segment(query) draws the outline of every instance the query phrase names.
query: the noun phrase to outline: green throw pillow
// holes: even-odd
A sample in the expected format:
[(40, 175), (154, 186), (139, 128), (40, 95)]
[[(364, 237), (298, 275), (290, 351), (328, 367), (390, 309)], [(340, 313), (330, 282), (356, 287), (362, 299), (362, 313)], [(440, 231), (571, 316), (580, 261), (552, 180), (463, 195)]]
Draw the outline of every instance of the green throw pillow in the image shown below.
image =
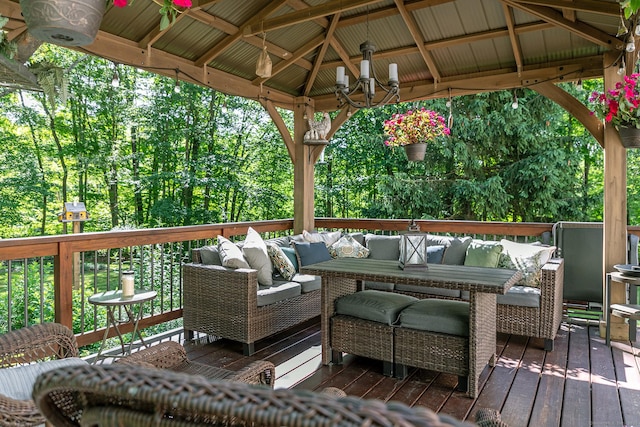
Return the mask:
[(468, 266), (487, 267), (496, 268), (500, 259), (500, 255), (503, 249), (502, 245), (498, 242), (492, 241), (472, 240), (467, 250), (464, 265)]

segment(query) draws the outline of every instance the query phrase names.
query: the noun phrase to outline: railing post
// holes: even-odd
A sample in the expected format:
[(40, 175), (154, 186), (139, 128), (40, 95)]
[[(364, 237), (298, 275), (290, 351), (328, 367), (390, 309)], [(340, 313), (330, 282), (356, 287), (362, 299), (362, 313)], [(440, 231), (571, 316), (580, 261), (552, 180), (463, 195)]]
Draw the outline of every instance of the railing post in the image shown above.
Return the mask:
[(73, 300), (72, 286), (73, 282), (73, 256), (71, 244), (66, 242), (59, 242), (58, 255), (54, 257), (54, 289), (55, 311), (55, 321), (68, 327), (73, 329), (73, 312), (72, 308)]

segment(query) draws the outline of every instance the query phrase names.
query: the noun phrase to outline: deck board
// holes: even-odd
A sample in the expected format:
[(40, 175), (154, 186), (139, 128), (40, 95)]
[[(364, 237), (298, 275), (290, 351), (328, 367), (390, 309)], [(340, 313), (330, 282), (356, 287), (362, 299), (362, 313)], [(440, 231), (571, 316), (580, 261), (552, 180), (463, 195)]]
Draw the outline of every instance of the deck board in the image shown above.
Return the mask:
[(530, 419), (528, 424), (530, 427), (543, 426), (556, 426), (560, 425), (562, 406), (559, 402), (563, 399), (568, 352), (569, 334), (569, 327), (566, 325), (562, 325), (556, 337), (554, 344), (554, 351), (548, 352), (545, 356), (545, 361), (538, 386)]
[(591, 425), (591, 395), (589, 351), (589, 338), (587, 327), (579, 325), (571, 325), (571, 330), (569, 342), (569, 351), (567, 365), (565, 384), (565, 396), (570, 396), (570, 398), (563, 399), (563, 407), (561, 421), (561, 427), (582, 427)]
[(595, 426), (611, 424), (616, 425), (623, 425), (622, 414), (616, 381), (614, 365), (610, 349), (597, 334), (598, 332), (595, 328), (591, 328), (589, 332), (590, 338), (590, 346), (591, 376), (592, 390), (591, 395), (592, 401), (591, 406), (598, 409), (593, 411), (592, 416), (592, 421)]
[(632, 347), (629, 342), (615, 342), (609, 348), (599, 336), (597, 326), (563, 323), (556, 339), (554, 351), (544, 353), (542, 340), (502, 334), (498, 334), (496, 352), (498, 356), (496, 366), (485, 368), (480, 379), (480, 394), (475, 400), (456, 390), (458, 376), (411, 368), (406, 379), (399, 380), (382, 376), (382, 362), (351, 355), (344, 356), (342, 365), (322, 366), (320, 360), (320, 322), (315, 319), (276, 336), (263, 340), (256, 344), (256, 352), (252, 357), (242, 356), (242, 345), (226, 340), (213, 340), (210, 344), (201, 338), (198, 344), (185, 343), (189, 359), (231, 369), (239, 369), (258, 359), (271, 360), (276, 366), (276, 388), (284, 387), (319, 391), (326, 387), (339, 387), (350, 395), (372, 399), (402, 402), (410, 406), (421, 405), (456, 418), (472, 421), (477, 410), (486, 406), (501, 411), (503, 419), (508, 425), (538, 427), (579, 426), (640, 426), (640, 349)]

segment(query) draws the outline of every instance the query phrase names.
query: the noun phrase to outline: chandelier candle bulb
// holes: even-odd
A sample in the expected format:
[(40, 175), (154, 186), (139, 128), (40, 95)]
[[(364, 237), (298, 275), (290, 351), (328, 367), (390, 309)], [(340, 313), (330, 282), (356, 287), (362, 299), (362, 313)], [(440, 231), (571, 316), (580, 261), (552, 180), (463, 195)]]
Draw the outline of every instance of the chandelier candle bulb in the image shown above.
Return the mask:
[(344, 79), (345, 92), (348, 93), (349, 91), (349, 76), (345, 74)]
[(122, 272), (121, 280), (122, 298), (129, 298), (134, 296), (134, 272), (130, 270)]
[(398, 73), (397, 64), (395, 63), (390, 63), (388, 69), (389, 67), (389, 81), (392, 82), (398, 82)]
[(368, 79), (369, 77), (369, 61), (367, 60), (362, 60), (360, 64), (360, 78), (363, 79)]
[(345, 67), (341, 66), (338, 66), (336, 70), (336, 81), (337, 85), (339, 85), (344, 84), (345, 76)]
[(370, 78), (369, 80), (370, 88), (370, 96), (373, 98), (375, 94), (375, 80), (374, 78)]

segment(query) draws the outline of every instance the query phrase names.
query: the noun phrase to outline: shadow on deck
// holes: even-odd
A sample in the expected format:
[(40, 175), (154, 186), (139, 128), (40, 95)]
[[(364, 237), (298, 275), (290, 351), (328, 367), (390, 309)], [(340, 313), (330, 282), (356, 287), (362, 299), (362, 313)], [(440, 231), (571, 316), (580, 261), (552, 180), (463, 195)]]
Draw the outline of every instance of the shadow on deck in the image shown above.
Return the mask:
[(503, 420), (513, 427), (530, 426), (640, 426), (640, 349), (631, 347), (628, 343), (614, 343), (610, 349), (599, 336), (597, 326), (563, 323), (555, 343), (555, 350), (546, 354), (542, 349), (542, 340), (499, 334), (497, 347), (498, 361), (495, 367), (487, 367), (481, 376), (480, 393), (477, 399), (471, 399), (456, 390), (457, 376), (424, 370), (412, 369), (409, 376), (402, 381), (382, 376), (382, 362), (346, 355), (342, 366), (322, 366), (320, 352), (320, 324), (315, 320), (256, 344), (256, 353), (250, 357), (243, 356), (241, 344), (225, 340), (211, 340), (205, 336), (185, 345), (190, 359), (211, 365), (236, 370), (257, 359), (267, 359), (276, 365), (276, 388), (288, 387), (316, 390), (331, 386), (343, 389), (347, 394), (365, 398), (400, 401), (408, 405), (419, 405), (465, 420), (472, 420), (477, 409), (485, 407), (501, 410)]

